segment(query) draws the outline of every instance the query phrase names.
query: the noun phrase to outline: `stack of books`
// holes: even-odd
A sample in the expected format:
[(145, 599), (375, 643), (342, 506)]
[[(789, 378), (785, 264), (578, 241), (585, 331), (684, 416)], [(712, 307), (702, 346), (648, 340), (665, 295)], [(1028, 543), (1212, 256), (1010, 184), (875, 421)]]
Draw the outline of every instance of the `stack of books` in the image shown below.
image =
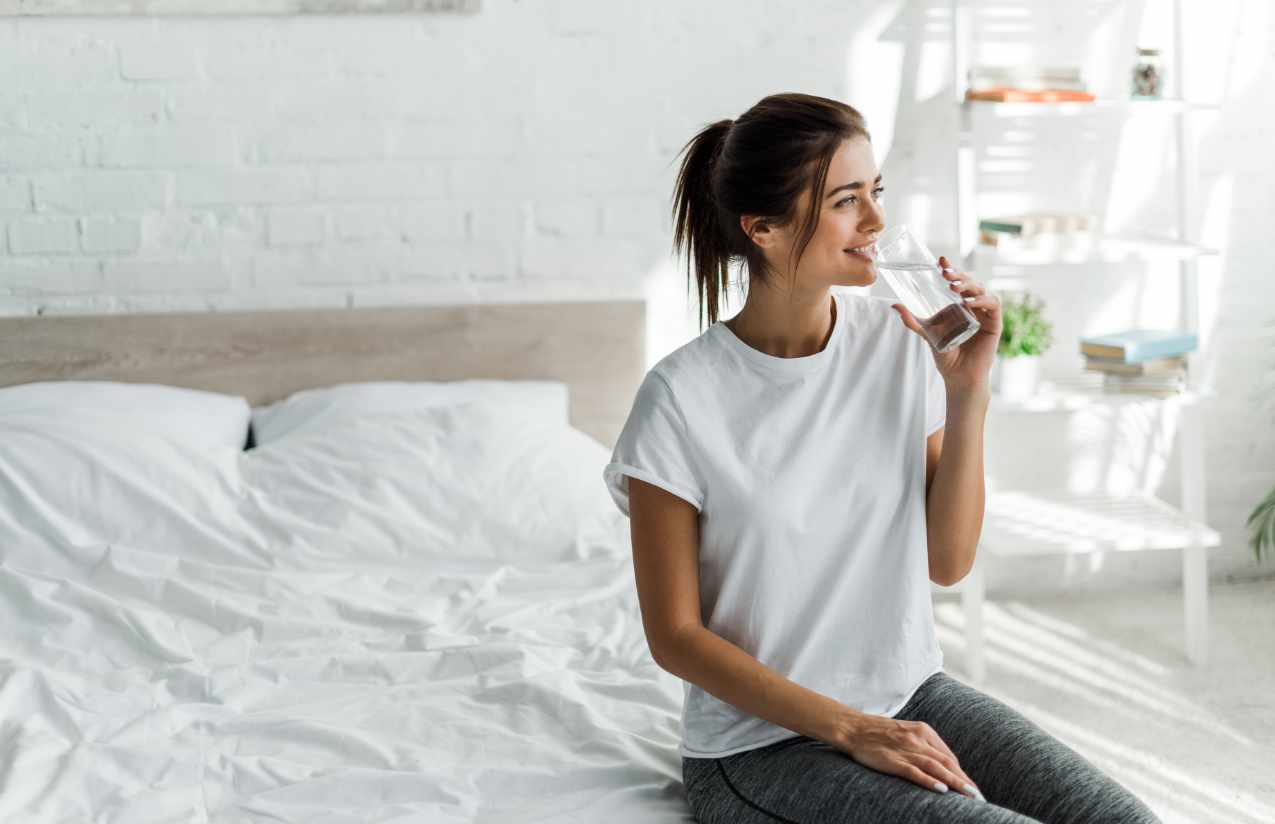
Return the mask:
[(989, 245), (997, 245), (1013, 240), (1027, 241), (1044, 236), (1092, 233), (1097, 227), (1097, 215), (1088, 212), (1068, 213), (1034, 212), (1008, 216), (981, 218), (979, 222), (980, 242)]
[(1015, 215), (981, 218), (978, 224), (980, 245), (994, 251), (994, 255), (1008, 255), (1027, 258), (1038, 257), (1043, 261), (1054, 259), (1084, 258), (1092, 255), (1097, 243), (1097, 216), (1092, 213), (1058, 213), (1034, 212)]
[(1169, 396), (1185, 391), (1187, 374), (1187, 353), (1196, 349), (1198, 343), (1196, 335), (1174, 330), (1132, 329), (1111, 334), (1080, 338), (1080, 350), (1085, 359), (1084, 370), (1103, 373), (1103, 392), (1116, 393), (1133, 393), (1160, 396)]
[(1074, 67), (1056, 68), (977, 66), (968, 71), (966, 100), (1005, 102), (1010, 101), (1053, 102), (1092, 102), (1096, 97), (1087, 90), (1079, 69)]

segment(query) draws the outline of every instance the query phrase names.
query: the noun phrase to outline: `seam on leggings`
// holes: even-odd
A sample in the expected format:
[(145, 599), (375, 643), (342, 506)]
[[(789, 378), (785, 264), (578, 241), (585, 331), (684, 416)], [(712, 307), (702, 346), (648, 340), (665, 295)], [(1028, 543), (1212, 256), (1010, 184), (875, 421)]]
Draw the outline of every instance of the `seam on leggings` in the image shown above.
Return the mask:
[(732, 792), (737, 797), (747, 805), (776, 820), (784, 822), (788, 824), (801, 824), (792, 819), (786, 818), (770, 811), (747, 799), (735, 786), (730, 780), (723, 767), (720, 758), (715, 761), (719, 772)]

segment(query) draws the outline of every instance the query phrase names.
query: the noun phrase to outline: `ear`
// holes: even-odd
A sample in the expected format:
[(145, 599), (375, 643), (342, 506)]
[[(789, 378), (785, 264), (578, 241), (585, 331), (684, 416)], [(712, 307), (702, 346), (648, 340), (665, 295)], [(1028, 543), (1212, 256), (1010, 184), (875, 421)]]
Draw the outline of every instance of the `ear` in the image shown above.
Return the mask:
[(741, 227), (746, 236), (759, 246), (763, 248), (768, 248), (777, 242), (777, 233), (774, 228), (761, 217), (756, 216), (740, 215), (740, 222)]

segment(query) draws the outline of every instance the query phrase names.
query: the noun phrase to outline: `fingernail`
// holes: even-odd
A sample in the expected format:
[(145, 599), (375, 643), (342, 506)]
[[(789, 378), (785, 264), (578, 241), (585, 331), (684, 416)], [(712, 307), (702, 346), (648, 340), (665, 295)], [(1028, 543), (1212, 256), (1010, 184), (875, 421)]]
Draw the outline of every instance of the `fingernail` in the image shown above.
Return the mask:
[(966, 793), (977, 798), (979, 800), (985, 802), (985, 799), (977, 788), (972, 785), (967, 783), (964, 787)]
[(934, 782), (934, 789), (941, 793), (945, 793), (948, 791), (948, 787), (944, 783), (940, 782)]

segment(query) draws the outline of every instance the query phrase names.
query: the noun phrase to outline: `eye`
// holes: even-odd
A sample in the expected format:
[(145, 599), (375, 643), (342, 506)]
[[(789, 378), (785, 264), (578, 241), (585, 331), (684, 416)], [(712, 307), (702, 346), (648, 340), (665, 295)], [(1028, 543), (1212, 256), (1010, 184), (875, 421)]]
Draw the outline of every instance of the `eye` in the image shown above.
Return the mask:
[[(856, 196), (852, 195), (837, 202), (834, 206), (838, 208), (845, 204), (849, 203), (856, 200)], [(879, 200), (881, 195), (885, 190), (885, 186), (879, 186), (872, 190), (872, 193), (875, 199)]]

